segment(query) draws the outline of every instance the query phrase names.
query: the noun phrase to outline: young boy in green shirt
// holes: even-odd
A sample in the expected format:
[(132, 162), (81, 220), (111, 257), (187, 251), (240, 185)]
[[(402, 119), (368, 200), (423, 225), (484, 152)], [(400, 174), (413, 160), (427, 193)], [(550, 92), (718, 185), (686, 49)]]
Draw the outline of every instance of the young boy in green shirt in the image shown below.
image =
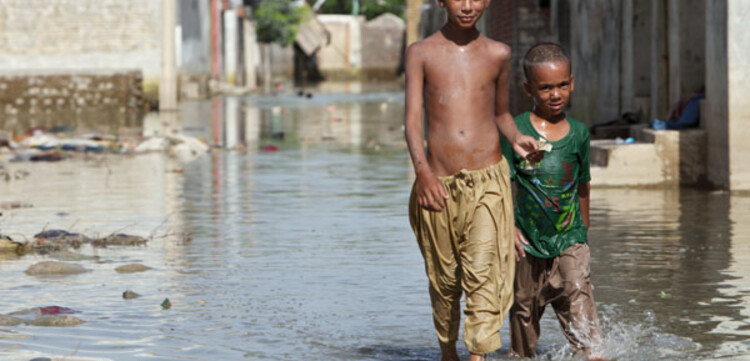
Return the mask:
[(503, 143), (503, 151), (510, 164), (512, 178), (516, 185), (515, 210), (517, 267), (514, 285), (514, 304), (510, 310), (511, 353), (521, 357), (535, 357), (540, 330), (540, 321), (546, 305), (552, 304), (566, 337), (577, 352), (590, 354), (592, 347), (599, 343), (600, 332), (590, 275), (589, 261), (590, 253), (587, 243), (587, 230), (589, 222), (589, 148), (590, 136), (587, 126), (566, 114), (565, 109), (575, 85), (569, 57), (558, 44), (542, 43), (531, 48), (524, 57), (525, 91), (534, 101), (533, 110), (514, 117), (520, 132), (538, 139), (541, 149), (548, 151), (540, 162), (532, 163), (514, 154), (507, 144)]

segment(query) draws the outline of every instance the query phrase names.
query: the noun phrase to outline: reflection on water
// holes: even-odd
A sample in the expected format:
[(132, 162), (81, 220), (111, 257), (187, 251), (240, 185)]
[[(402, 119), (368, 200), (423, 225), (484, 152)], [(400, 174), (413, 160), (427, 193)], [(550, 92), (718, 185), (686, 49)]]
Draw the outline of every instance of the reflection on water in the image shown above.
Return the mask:
[[(0, 262), (3, 281), (0, 314), (35, 306), (58, 305), (76, 309), (87, 323), (70, 329), (23, 326), (0, 327), (0, 360), (26, 360), (40, 356), (80, 360), (238, 360), (438, 360), (423, 264), (406, 219), (406, 204), (412, 176), (401, 130), (403, 107), (399, 93), (383, 92), (353, 94), (318, 94), (310, 100), (294, 96), (235, 98), (185, 104), (178, 120), (150, 118), (144, 122), (144, 133), (185, 132), (234, 151), (217, 150), (186, 165), (160, 155), (120, 156), (46, 164), (15, 163), (6, 166), (30, 170), (30, 177), (1, 184), (0, 201), (26, 201), (35, 207), (2, 211), (0, 230), (23, 240), (43, 228), (64, 228), (89, 234), (123, 232), (157, 236), (144, 248), (80, 249), (80, 253), (99, 257), (78, 262), (93, 272), (65, 278), (33, 278), (22, 273), (29, 266), (50, 256), (11, 257)], [(610, 358), (621, 360), (743, 359), (750, 350), (748, 339), (750, 315), (750, 251), (747, 220), (750, 215), (750, 198), (692, 190), (655, 190), (595, 189), (592, 193), (592, 272)], [(552, 312), (542, 320), (541, 359), (567, 360), (565, 342)], [(155, 268), (145, 273), (120, 275), (113, 268), (134, 261)], [(507, 360), (508, 330), (502, 327), (503, 348), (489, 359)], [(120, 295), (129, 288), (144, 297), (125, 301)], [(165, 311), (158, 305), (168, 296), (173, 308)], [(174, 235), (190, 234), (190, 242)]]

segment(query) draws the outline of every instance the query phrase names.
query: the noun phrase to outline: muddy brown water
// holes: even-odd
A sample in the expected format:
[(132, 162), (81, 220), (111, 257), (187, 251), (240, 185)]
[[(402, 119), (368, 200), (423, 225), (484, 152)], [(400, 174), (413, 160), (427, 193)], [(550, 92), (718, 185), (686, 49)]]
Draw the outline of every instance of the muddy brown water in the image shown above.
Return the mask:
[[(72, 328), (20, 326), (0, 327), (0, 360), (28, 360), (35, 357), (71, 360), (435, 360), (440, 357), (434, 334), (422, 260), (407, 221), (406, 205), (413, 176), (401, 135), (403, 104), (399, 91), (342, 89), (305, 99), (294, 96), (237, 98), (184, 104), (180, 119), (172, 123), (146, 118), (145, 132), (179, 131), (232, 147), (247, 143), (245, 150), (219, 150), (184, 165), (160, 154), (121, 156), (43, 164), (13, 163), (5, 167), (30, 171), (26, 179), (0, 183), (0, 200), (29, 202), (33, 207), (1, 211), (0, 231), (22, 240), (42, 229), (61, 228), (93, 235), (123, 232), (155, 237), (144, 247), (83, 248), (75, 252), (87, 257), (74, 261), (92, 271), (68, 277), (29, 277), (22, 272), (32, 264), (54, 258), (46, 255), (4, 256), (0, 262), (0, 314), (31, 307), (57, 305), (74, 309), (86, 323)], [(695, 190), (593, 189), (590, 239), (595, 295), (604, 326), (606, 356), (618, 360), (750, 360), (750, 197)], [(543, 321), (539, 360), (570, 360), (555, 316), (549, 310)], [(153, 268), (143, 273), (117, 274), (115, 267), (136, 262)], [(507, 361), (508, 325), (502, 327), (503, 348), (488, 358)], [(141, 298), (123, 300), (125, 289), (142, 294)], [(165, 310), (159, 305), (168, 297), (173, 307)], [(262, 151), (268, 144), (279, 150)]]

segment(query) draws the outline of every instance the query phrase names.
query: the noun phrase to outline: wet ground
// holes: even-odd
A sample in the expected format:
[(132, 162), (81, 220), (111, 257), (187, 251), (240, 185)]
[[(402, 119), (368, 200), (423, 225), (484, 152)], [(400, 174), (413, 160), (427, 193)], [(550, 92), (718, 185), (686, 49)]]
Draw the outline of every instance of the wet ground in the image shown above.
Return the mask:
[[(93, 235), (124, 232), (153, 237), (145, 247), (81, 248), (76, 254), (87, 256), (73, 261), (92, 271), (69, 277), (30, 277), (23, 273), (29, 266), (50, 256), (6, 257), (0, 261), (0, 314), (31, 307), (57, 305), (81, 311), (75, 316), (87, 322), (72, 328), (22, 326), (0, 327), (0, 360), (24, 360), (44, 356), (54, 359), (77, 360), (432, 360), (439, 359), (421, 257), (408, 225), (405, 207), (413, 178), (401, 131), (403, 104), (399, 91), (391, 88), (360, 89), (343, 86), (307, 99), (291, 94), (279, 97), (231, 98), (218, 101), (184, 104), (180, 119), (147, 118), (144, 133), (180, 131), (236, 150), (220, 149), (185, 165), (159, 154), (68, 160), (56, 163), (13, 163), (6, 167), (30, 171), (28, 178), (0, 183), (0, 202), (23, 201), (34, 207), (1, 211), (0, 231), (22, 240), (43, 229), (62, 228)], [(604, 327), (608, 358), (619, 360), (748, 360), (750, 349), (750, 198), (689, 189), (659, 190), (595, 189), (592, 193), (591, 227), (592, 269), (596, 297)], [(542, 324), (541, 359), (567, 360), (565, 344), (554, 315), (549, 310)], [(141, 263), (154, 268), (144, 273), (119, 274), (113, 269), (127, 263)], [(507, 360), (508, 326), (502, 328), (504, 347), (489, 358)], [(140, 299), (123, 300), (121, 293), (128, 288), (143, 295)], [(159, 305), (169, 297), (171, 310)]]

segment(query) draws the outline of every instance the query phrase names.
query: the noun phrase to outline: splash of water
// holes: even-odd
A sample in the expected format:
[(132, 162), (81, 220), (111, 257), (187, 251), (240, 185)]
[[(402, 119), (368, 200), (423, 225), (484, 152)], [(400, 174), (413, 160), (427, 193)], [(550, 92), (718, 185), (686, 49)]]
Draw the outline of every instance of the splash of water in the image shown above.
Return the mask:
[(612, 307), (608, 307), (606, 311), (601, 313), (600, 324), (602, 335), (598, 338), (592, 338), (588, 336), (590, 322), (586, 320), (578, 325), (571, 325), (571, 332), (591, 351), (589, 357), (575, 354), (575, 349), (568, 343), (554, 345), (550, 348), (551, 352), (539, 356), (534, 360), (567, 361), (576, 361), (585, 360), (590, 357), (613, 361), (677, 360), (683, 360), (686, 353), (701, 347), (688, 339), (660, 332), (656, 324), (656, 318), (653, 311), (644, 311), (642, 319), (638, 322), (619, 321), (625, 318), (619, 316), (619, 312)]

